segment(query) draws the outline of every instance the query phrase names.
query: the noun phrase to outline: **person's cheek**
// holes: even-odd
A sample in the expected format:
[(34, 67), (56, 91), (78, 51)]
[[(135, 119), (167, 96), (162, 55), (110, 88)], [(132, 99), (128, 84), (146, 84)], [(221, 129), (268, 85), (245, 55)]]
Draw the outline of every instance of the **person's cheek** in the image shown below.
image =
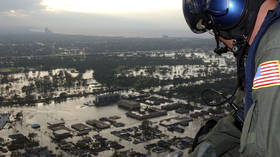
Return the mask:
[(233, 41), (235, 40), (231, 39), (228, 40), (221, 37), (219, 37), (219, 40), (224, 43), (224, 45), (230, 49), (234, 48), (233, 47)]

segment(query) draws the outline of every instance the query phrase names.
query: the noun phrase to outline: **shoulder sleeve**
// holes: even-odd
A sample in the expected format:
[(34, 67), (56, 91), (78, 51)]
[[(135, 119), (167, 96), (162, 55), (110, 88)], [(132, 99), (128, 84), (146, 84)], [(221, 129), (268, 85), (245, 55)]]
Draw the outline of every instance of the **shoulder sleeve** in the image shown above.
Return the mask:
[(280, 59), (280, 19), (278, 22), (274, 24), (270, 27), (262, 38), (258, 47), (255, 58), (255, 76), (253, 84), (253, 89), (257, 89), (271, 87), (275, 86), (280, 85), (280, 63), (279, 65)]
[(258, 66), (263, 63), (268, 61), (275, 60), (279, 60), (280, 58), (280, 19), (278, 22), (274, 24), (270, 27), (262, 38), (258, 47), (255, 59), (256, 66), (255, 68), (257, 71)]
[(257, 109), (254, 111), (257, 116), (254, 119), (253, 125), (255, 134), (258, 140), (255, 141), (259, 149), (263, 151), (265, 156), (270, 157), (277, 156), (279, 155), (280, 141), (280, 113), (280, 50), (280, 21), (271, 26), (263, 37), (260, 43), (256, 55), (255, 62), (255, 66), (256, 74), (254, 79), (253, 96), (253, 101), (255, 104)]

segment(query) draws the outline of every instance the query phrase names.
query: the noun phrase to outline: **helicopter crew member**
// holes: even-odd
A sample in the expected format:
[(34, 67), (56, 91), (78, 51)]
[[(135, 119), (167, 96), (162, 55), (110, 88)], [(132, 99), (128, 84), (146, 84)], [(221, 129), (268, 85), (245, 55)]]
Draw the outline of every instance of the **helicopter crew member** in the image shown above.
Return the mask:
[[(253, 157), (272, 157), (279, 156), (280, 148), (280, 65), (280, 6), (278, 0), (183, 0), (183, 10), (186, 21), (191, 30), (195, 33), (203, 33), (209, 31), (214, 33), (217, 44), (216, 53), (220, 55), (227, 52), (228, 50), (232, 51), (236, 59), (237, 63), (238, 83), (239, 89), (244, 89), (244, 115), (245, 121), (241, 132), (235, 125), (236, 119), (230, 115), (222, 119), (206, 134), (200, 137), (198, 144), (193, 150), (190, 156), (197, 157), (236, 156)], [(227, 47), (219, 47), (221, 42)]]

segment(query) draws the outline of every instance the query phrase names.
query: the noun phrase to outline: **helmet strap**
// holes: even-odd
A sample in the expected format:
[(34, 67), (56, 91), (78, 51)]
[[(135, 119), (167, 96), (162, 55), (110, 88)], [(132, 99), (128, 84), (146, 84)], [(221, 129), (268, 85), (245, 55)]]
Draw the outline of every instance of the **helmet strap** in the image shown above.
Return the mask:
[(220, 45), (219, 36), (217, 35), (215, 35), (216, 45), (216, 47), (214, 51), (216, 54), (221, 55), (228, 52), (228, 48), (225, 46), (221, 47)]
[(220, 39), (219, 41), (220, 34), (219, 30), (213, 25), (215, 24), (213, 19), (212, 16), (209, 16), (208, 20), (209, 18), (209, 20), (207, 24), (207, 28), (213, 30), (213, 32), (215, 36), (216, 43), (216, 47), (214, 51), (216, 54), (221, 55), (228, 52), (228, 48), (225, 46), (221, 47), (220, 44)]

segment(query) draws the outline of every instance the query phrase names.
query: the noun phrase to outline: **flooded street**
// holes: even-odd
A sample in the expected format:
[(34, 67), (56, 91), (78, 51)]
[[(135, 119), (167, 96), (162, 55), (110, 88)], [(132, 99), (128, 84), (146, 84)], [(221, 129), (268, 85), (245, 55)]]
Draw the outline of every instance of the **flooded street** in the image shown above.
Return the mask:
[[(101, 107), (90, 107), (83, 105), (86, 102), (94, 100), (94, 95), (87, 98), (81, 98), (67, 101), (59, 104), (52, 103), (48, 105), (38, 104), (33, 107), (27, 107), (13, 108), (7, 107), (1, 108), (1, 112), (8, 112), (12, 113), (23, 112), (23, 122), (16, 122), (16, 125), (12, 129), (7, 129), (10, 124), (7, 125), (6, 128), (0, 131), (0, 136), (5, 139), (8, 139), (8, 135), (17, 133), (21, 133), (27, 136), (31, 132), (38, 134), (37, 138), (40, 142), (40, 146), (47, 146), (49, 149), (58, 154), (62, 153), (62, 151), (57, 149), (57, 145), (53, 143), (50, 137), (52, 135), (52, 131), (47, 127), (47, 123), (52, 121), (59, 120), (65, 120), (65, 127), (71, 128), (71, 125), (78, 123), (85, 123), (85, 121), (94, 119), (98, 119), (102, 117), (108, 117), (116, 115), (122, 117), (117, 121), (123, 122), (126, 126), (123, 128), (127, 128), (139, 125), (142, 123), (140, 121), (130, 118), (125, 115), (126, 111), (113, 104), (113, 105)], [(119, 143), (127, 148), (122, 150), (128, 150), (132, 149), (139, 152), (146, 153), (148, 152), (144, 148), (144, 146), (155, 141), (150, 141), (146, 143), (140, 144), (135, 145), (130, 142), (123, 140), (121, 140), (113, 135), (110, 134), (111, 131), (118, 130), (122, 130), (119, 128), (112, 127), (101, 132), (93, 131), (90, 132), (89, 137), (99, 134), (113, 141), (121, 142)], [(160, 127), (164, 134), (172, 136), (182, 137), (186, 136), (193, 137), (199, 128), (201, 124), (199, 120), (195, 120), (187, 127), (185, 127), (185, 133), (182, 134), (178, 133), (167, 132), (166, 128)], [(168, 112), (168, 116), (157, 118), (150, 119), (154, 124), (158, 124), (160, 120), (165, 119), (179, 115), (172, 111)], [(99, 156), (111, 156), (113, 153), (113, 151), (106, 151), (99, 154)], [(40, 124), (41, 128), (39, 130), (35, 130), (31, 128), (31, 124)], [(78, 141), (82, 137), (75, 137), (66, 140), (74, 142)], [(152, 153), (152, 156), (162, 156), (156, 153)]]

